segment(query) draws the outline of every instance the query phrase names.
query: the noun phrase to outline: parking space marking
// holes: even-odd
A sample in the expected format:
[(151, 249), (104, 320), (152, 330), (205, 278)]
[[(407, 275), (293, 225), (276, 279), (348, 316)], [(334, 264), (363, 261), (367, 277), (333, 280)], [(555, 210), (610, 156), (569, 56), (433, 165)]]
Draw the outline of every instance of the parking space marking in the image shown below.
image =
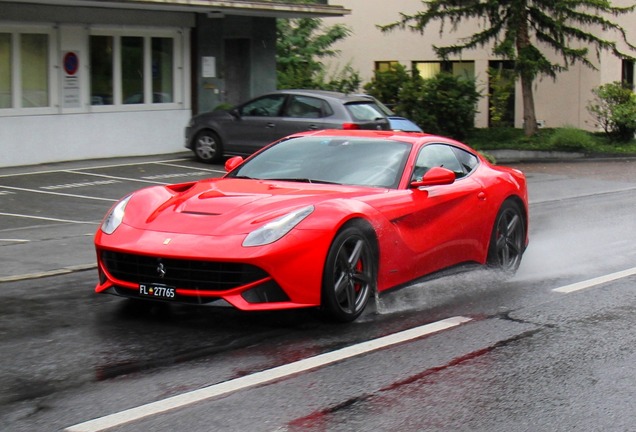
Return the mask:
[(178, 173), (166, 174), (162, 174), (150, 176), (146, 176), (142, 177), (143, 179), (150, 180), (167, 179), (183, 177), (194, 176), (206, 176), (210, 173), (201, 171), (197, 171), (195, 172)]
[[(172, 163), (162, 162), (157, 162), (154, 164), (161, 165), (170, 166), (180, 168), (188, 169), (192, 169), (193, 167), (192, 166), (182, 165)], [(222, 174), (226, 174), (226, 171), (206, 168), (197, 167), (196, 169), (200, 171), (204, 171)]]
[(121, 183), (121, 181), (112, 179), (110, 180), (105, 180), (89, 182), (71, 183), (55, 185), (43, 186), (42, 185), (41, 189), (48, 190), (52, 190), (65, 189), (86, 187), (107, 185), (117, 183)]
[(94, 173), (86, 172), (79, 170), (65, 170), (59, 172), (65, 172), (75, 174), (91, 176), (121, 181), (138, 182), (146, 183), (163, 185), (167, 185), (169, 183), (152, 181), (141, 179), (115, 176), (103, 174)]
[(632, 267), (632, 268), (610, 274), (568, 285), (553, 289), (554, 292), (565, 293), (565, 294), (574, 292), (592, 287), (634, 275), (636, 275), (636, 267)]
[(54, 218), (39, 216), (28, 215), (0, 212), (0, 216), (7, 216), (28, 219), (32, 219), (43, 220), (47, 221), (68, 223), (77, 224), (83, 224), (98, 225), (101, 221), (79, 221), (64, 219)]
[(63, 169), (57, 169), (22, 172), (10, 174), (0, 174), (0, 178), (15, 177), (25, 176), (30, 175), (47, 174), (63, 172), (72, 172), (93, 169), (99, 169), (134, 166), (149, 164), (166, 163), (186, 161), (191, 159), (185, 158), (176, 158), (174, 159), (170, 159), (154, 161), (143, 161), (131, 163), (114, 164), (106, 165), (87, 166), (75, 168)]
[(117, 199), (103, 198), (84, 195), (71, 194), (59, 192), (47, 191), (39, 189), (22, 188), (3, 185), (0, 185), (0, 189), (3, 188), (18, 191), (28, 192), (61, 196), (76, 198), (84, 199), (88, 199), (102, 201), (115, 202), (119, 201)]
[(4, 191), (0, 190), (0, 196), (5, 195), (11, 195), (16, 193), (12, 191)]
[(224, 395), (248, 388), (269, 383), (273, 381), (286, 378), (296, 374), (320, 368), (340, 361), (398, 344), (410, 341), (434, 333), (449, 329), (471, 321), (470, 317), (456, 316), (396, 333), (290, 363), (227, 381), (123, 411), (68, 427), (64, 431), (73, 432), (94, 432), (101, 431), (165, 412), (197, 403), (215, 397)]

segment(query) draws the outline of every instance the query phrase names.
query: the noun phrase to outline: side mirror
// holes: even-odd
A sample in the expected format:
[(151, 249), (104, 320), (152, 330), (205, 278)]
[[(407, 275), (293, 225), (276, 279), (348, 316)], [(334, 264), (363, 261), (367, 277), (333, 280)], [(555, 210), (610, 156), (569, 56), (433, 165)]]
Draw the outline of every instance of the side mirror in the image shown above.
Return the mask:
[(235, 156), (227, 160), (224, 167), (226, 172), (229, 172), (233, 170), (240, 165), (243, 161), (243, 157), (239, 156)]
[(236, 108), (232, 108), (234, 109), (229, 110), (230, 115), (231, 115), (237, 119), (240, 119), (241, 117), (239, 110)]
[(439, 167), (433, 167), (427, 171), (423, 177), (420, 181), (414, 181), (410, 183), (411, 188), (416, 188), (424, 186), (446, 185), (451, 184), (455, 181), (456, 177), (455, 173), (447, 168)]

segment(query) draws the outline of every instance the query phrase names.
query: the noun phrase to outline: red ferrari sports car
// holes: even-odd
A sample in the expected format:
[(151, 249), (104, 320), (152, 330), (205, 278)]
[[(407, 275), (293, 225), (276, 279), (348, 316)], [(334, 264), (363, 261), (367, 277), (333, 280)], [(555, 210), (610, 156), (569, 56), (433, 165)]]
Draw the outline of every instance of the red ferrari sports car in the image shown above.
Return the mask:
[(457, 141), (438, 136), (387, 131), (326, 130), (296, 134), (277, 141), (245, 160), (238, 156), (226, 161), (226, 176), (188, 183), (144, 188), (125, 197), (110, 209), (95, 237), (99, 277), (96, 291), (139, 299), (198, 304), (224, 300), (238, 309), (249, 311), (312, 307), (319, 307), (336, 320), (353, 321), (363, 312), (371, 296), (449, 267), (467, 263), (479, 263), (509, 274), (516, 272), (528, 241), (528, 202), (525, 176), (518, 170), (492, 165), (477, 152)]

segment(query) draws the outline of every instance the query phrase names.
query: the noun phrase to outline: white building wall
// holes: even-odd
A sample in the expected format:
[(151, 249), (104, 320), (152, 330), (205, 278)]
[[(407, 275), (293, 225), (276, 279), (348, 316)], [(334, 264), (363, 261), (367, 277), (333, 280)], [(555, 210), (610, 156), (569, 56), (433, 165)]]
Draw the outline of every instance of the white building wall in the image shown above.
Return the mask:
[(61, 116), (46, 115), (34, 116), (0, 117), (0, 166), (20, 166), (62, 161), (113, 157), (172, 153), (184, 150), (183, 130), (190, 116), (189, 110), (164, 110), (160, 111), (148, 111), (72, 114)]
[[(44, 15), (38, 17), (38, 23), (23, 21), (27, 6), (7, 9), (17, 19), (3, 22), (0, 16), (0, 31), (36, 32), (45, 29), (50, 32), (49, 71), (50, 105), (42, 108), (0, 109), (0, 167), (27, 165), (73, 160), (169, 153), (184, 151), (184, 129), (191, 116), (189, 27), (163, 26), (162, 17), (168, 23), (189, 23), (188, 16), (132, 12), (111, 12), (95, 15), (89, 10), (73, 10), (81, 24), (69, 22), (47, 22)], [(90, 103), (89, 37), (96, 29), (129, 35), (167, 35), (175, 39), (173, 72), (174, 78), (173, 99), (171, 103), (125, 104), (97, 106)], [(69, 90), (65, 88), (65, 74), (62, 57), (68, 52), (75, 52), (80, 60), (77, 74), (79, 86), (79, 104), (65, 104), (65, 96), (69, 96)], [(145, 25), (117, 25), (118, 20), (125, 21), (133, 16), (143, 17), (150, 21)], [(67, 21), (73, 20), (70, 15), (65, 15), (62, 8), (50, 9), (52, 20), (56, 16), (68, 16)], [(105, 17), (102, 24), (91, 23), (96, 15)], [(157, 25), (147, 25), (153, 20)]]
[[(401, 13), (412, 14), (423, 9), (423, 3), (419, 0), (338, 0), (344, 7), (352, 10), (352, 14), (341, 18), (324, 19), (325, 26), (343, 22), (353, 30), (353, 35), (334, 46), (341, 52), (339, 58), (331, 62), (332, 67), (342, 67), (348, 63), (361, 74), (364, 84), (373, 78), (375, 61), (398, 61), (409, 69), (412, 61), (438, 61), (433, 49), (434, 45), (449, 45), (460, 38), (471, 35), (480, 29), (478, 19), (471, 23), (464, 22), (455, 30), (448, 22), (441, 36), (439, 23), (432, 23), (423, 34), (407, 30), (395, 30), (389, 33), (383, 33), (376, 27), (398, 21)], [(568, 125), (590, 130), (597, 129), (586, 108), (588, 103), (593, 98), (592, 89), (602, 84), (621, 80), (621, 60), (611, 53), (603, 51), (597, 59), (595, 48), (590, 48), (589, 60), (598, 67), (596, 71), (578, 63), (570, 67), (569, 71), (558, 74), (556, 81), (549, 77), (538, 78), (534, 84), (537, 121), (543, 121), (546, 127), (556, 127)], [(464, 52), (462, 57), (448, 59), (474, 61), (478, 88), (486, 95), (488, 87), (486, 73), (489, 59), (496, 60), (491, 54), (491, 46)], [(636, 12), (628, 15), (609, 18), (624, 27), (632, 43), (636, 44)], [(480, 128), (488, 125), (488, 102), (486, 96), (479, 101), (475, 125)], [(515, 127), (523, 127), (523, 110), (520, 84), (517, 82), (515, 108), (516, 118)], [(629, 53), (628, 48), (618, 35), (605, 32), (599, 37), (616, 40), (619, 49)], [(628, 6), (631, 0), (615, 0), (614, 5)], [(544, 50), (551, 56), (550, 50)], [(554, 55), (555, 60), (562, 60)]]

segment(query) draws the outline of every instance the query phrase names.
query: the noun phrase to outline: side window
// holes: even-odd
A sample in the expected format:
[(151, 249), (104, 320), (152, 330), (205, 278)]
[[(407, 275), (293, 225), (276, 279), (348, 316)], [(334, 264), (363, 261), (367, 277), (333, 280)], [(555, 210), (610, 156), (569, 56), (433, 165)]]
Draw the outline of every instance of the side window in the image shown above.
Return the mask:
[(239, 111), (242, 116), (274, 117), (279, 116), (285, 99), (285, 95), (268, 95), (247, 103), (240, 108)]
[(320, 99), (311, 97), (292, 95), (290, 99), (284, 116), (296, 118), (320, 118), (325, 116), (325, 102)]
[[(476, 158), (469, 153), (451, 146), (443, 144), (429, 144), (421, 149), (417, 159), (412, 177), (412, 181), (421, 180), (427, 171), (434, 167), (443, 167), (449, 169), (455, 173), (457, 178), (463, 177), (471, 171), (477, 164)], [(461, 163), (456, 154), (456, 150), (466, 154), (461, 157), (466, 159), (466, 165)], [(472, 168), (466, 169), (465, 166), (469, 166), (472, 162)], [(471, 161), (471, 157), (475, 159)]]
[(478, 166), (479, 160), (475, 155), (459, 148), (455, 147), (451, 147), (457, 159), (462, 166), (466, 174), (470, 173)]

